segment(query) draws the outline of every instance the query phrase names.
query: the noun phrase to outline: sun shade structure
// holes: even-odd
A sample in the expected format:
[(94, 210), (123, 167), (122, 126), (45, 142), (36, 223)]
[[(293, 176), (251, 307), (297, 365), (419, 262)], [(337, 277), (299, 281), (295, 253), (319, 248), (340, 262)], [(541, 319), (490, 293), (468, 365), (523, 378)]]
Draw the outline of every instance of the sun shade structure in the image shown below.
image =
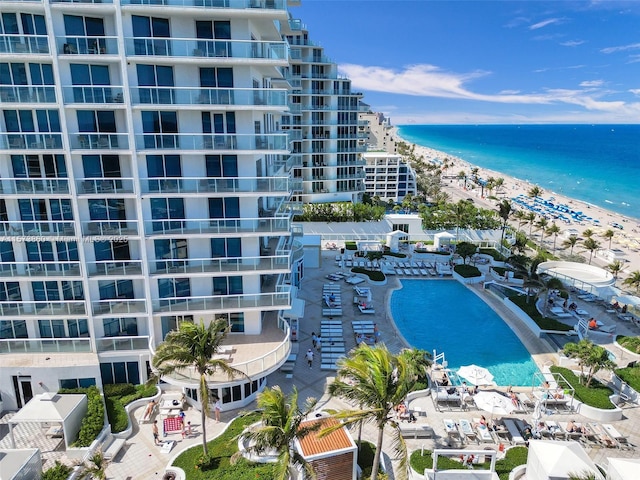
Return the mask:
[(513, 412), (515, 408), (510, 398), (507, 397), (495, 392), (478, 392), (473, 398), (475, 405), (480, 409), (490, 413), (492, 415), (507, 415)]
[(460, 367), (457, 372), (458, 375), (474, 385), (489, 385), (493, 383), (494, 376), (490, 372), (488, 369), (473, 364)]
[(559, 279), (564, 283), (596, 295), (606, 287), (613, 287), (616, 280), (611, 273), (601, 268), (595, 266), (575, 262), (553, 261), (540, 263), (537, 268), (537, 273), (549, 275)]
[(633, 480), (638, 479), (640, 467), (640, 458), (608, 458), (609, 467), (607, 472), (609, 480)]
[(530, 440), (526, 472), (526, 480), (568, 480), (571, 473), (581, 475), (586, 473), (593, 474), (595, 480), (604, 480), (598, 469), (578, 442), (571, 441)]
[(58, 424), (62, 426), (62, 433), (66, 447), (75, 440), (79, 432), (82, 419), (86, 415), (88, 408), (87, 396), (83, 394), (66, 394), (62, 395), (55, 393), (44, 393), (35, 396), (19, 411), (11, 418), (10, 422), (12, 441), (14, 445), (12, 425), (23, 423)]

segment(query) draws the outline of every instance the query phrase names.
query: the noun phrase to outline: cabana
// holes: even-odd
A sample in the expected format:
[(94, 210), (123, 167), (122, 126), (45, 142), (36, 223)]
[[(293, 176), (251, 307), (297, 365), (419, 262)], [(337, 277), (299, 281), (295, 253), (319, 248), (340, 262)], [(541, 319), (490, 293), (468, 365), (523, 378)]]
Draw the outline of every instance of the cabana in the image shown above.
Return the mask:
[(436, 250), (439, 250), (446, 246), (448, 248), (451, 244), (453, 240), (455, 240), (456, 236), (448, 232), (444, 231), (434, 235), (434, 246)]
[(27, 423), (45, 424), (49, 427), (42, 434), (51, 438), (62, 437), (67, 448), (76, 438), (80, 430), (81, 423), (88, 410), (87, 396), (83, 394), (60, 394), (47, 392), (33, 397), (28, 403), (9, 420), (9, 424), (12, 447), (15, 448), (15, 441), (13, 428), (16, 424)]
[(605, 480), (596, 466), (579, 443), (574, 441), (530, 440), (528, 457), (526, 467), (526, 480), (568, 480), (571, 474), (592, 474), (594, 480)]
[(609, 480), (632, 480), (638, 478), (638, 471), (640, 468), (640, 459), (636, 458), (608, 458), (609, 467), (607, 471)]
[(396, 231), (391, 232), (386, 235), (386, 239), (387, 245), (391, 252), (397, 253), (399, 250), (399, 243), (401, 239), (408, 239), (408, 234), (403, 231), (399, 230), (394, 230)]

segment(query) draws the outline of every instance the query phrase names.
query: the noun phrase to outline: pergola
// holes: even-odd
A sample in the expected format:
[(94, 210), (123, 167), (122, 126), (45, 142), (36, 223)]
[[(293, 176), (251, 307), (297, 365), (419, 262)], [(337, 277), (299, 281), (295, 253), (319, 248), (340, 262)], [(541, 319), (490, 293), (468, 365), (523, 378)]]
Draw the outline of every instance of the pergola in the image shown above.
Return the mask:
[(616, 280), (611, 273), (601, 268), (595, 266), (575, 262), (557, 261), (548, 261), (538, 265), (537, 274), (546, 274), (554, 277), (569, 285), (602, 298), (606, 298), (605, 292), (609, 292), (615, 284)]

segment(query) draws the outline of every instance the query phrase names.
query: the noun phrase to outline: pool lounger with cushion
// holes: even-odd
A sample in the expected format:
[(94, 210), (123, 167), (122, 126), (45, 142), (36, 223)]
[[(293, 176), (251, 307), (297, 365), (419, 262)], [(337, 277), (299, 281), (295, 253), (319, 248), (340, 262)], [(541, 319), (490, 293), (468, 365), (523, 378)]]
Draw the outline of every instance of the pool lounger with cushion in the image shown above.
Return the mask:
[(521, 433), (517, 427), (515, 422), (510, 419), (503, 419), (503, 422), (508, 431), (511, 438), (511, 443), (514, 445), (525, 445), (526, 443)]
[(409, 423), (399, 422), (399, 426), (402, 437), (419, 438), (430, 438), (434, 437), (434, 433), (433, 428), (429, 425), (425, 424), (413, 423)]
[(322, 309), (322, 315), (325, 316), (331, 317), (334, 316), (342, 316), (342, 309)]

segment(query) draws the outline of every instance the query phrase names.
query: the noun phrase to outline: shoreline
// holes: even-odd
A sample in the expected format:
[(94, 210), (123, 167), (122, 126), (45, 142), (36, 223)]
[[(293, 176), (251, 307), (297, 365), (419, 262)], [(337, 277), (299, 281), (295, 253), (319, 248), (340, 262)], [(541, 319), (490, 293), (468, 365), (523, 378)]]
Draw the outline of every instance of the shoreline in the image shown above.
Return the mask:
[[(625, 266), (621, 273), (626, 274), (640, 269), (640, 220), (614, 212), (605, 208), (543, 188), (542, 198), (554, 197), (554, 201), (574, 207), (591, 217), (599, 220), (600, 224), (572, 221), (569, 225), (560, 220), (556, 223), (563, 229), (577, 229), (581, 235), (584, 230), (590, 229), (596, 233), (594, 237), (606, 251), (609, 247), (609, 240), (601, 236), (603, 232), (610, 229), (615, 232), (610, 248), (624, 251)], [(442, 161), (447, 159), (454, 164), (446, 170), (446, 175), (454, 175), (463, 170), (470, 174), (472, 168), (478, 168), (478, 175), (483, 178), (502, 178), (504, 183), (499, 192), (492, 192), (496, 198), (510, 200), (520, 194), (527, 195), (528, 191), (536, 184), (507, 174), (475, 165), (461, 158), (443, 151), (408, 141), (400, 135), (398, 127), (392, 127), (393, 136), (406, 144), (415, 146), (415, 157), (423, 157), (428, 161)], [(465, 189), (461, 181), (454, 179), (443, 182), (442, 190), (449, 195), (451, 201), (455, 202), (472, 197), (475, 203), (485, 208), (496, 209), (495, 201), (481, 195), (482, 188)], [(592, 262), (595, 266), (606, 267), (610, 262), (599, 256), (594, 254)], [(556, 249), (561, 251), (562, 237), (557, 239)], [(613, 227), (612, 222), (624, 226), (623, 230)], [(574, 254), (583, 252), (575, 248)], [(621, 282), (616, 286), (621, 287)]]

